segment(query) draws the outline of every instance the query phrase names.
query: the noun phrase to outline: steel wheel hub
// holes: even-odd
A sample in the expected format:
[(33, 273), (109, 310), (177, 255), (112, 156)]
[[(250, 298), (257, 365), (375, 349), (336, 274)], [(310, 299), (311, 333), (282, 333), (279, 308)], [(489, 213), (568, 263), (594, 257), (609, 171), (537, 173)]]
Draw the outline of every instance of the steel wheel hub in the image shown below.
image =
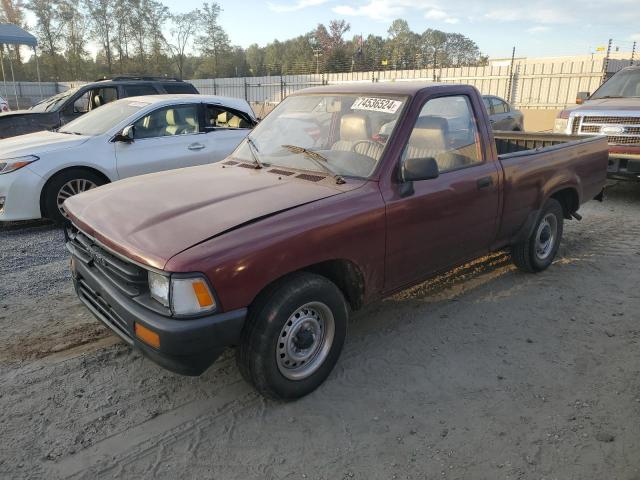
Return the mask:
[(65, 200), (70, 197), (96, 187), (97, 185), (91, 181), (86, 179), (73, 179), (63, 185), (60, 189), (57, 195), (57, 206), (61, 214), (65, 217), (67, 216), (62, 206)]
[(554, 214), (548, 213), (541, 221), (536, 232), (535, 243), (535, 253), (538, 259), (545, 260), (550, 256), (555, 246), (557, 235), (557, 220)]
[(313, 374), (322, 364), (326, 358), (332, 345), (335, 331), (334, 317), (328, 306), (320, 302), (311, 302), (297, 309), (288, 319), (281, 330), (276, 347), (276, 359), (279, 370), (285, 377), (291, 380), (301, 380)]

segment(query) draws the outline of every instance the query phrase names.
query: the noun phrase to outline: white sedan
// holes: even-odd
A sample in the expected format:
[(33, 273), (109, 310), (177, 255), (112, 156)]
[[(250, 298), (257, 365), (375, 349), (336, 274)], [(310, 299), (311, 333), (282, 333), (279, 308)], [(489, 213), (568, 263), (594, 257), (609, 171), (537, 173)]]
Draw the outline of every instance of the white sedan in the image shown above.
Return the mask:
[(4, 98), (0, 96), (0, 112), (7, 112), (9, 111), (9, 107), (8, 103)]
[(60, 128), (57, 132), (46, 131), (0, 140), (0, 221), (10, 221), (47, 218), (60, 222), (64, 220), (63, 202), (71, 196), (100, 185), (136, 175), (216, 162), (228, 156), (256, 124), (256, 116), (245, 100), (205, 95), (159, 95), (122, 99), (90, 112)]

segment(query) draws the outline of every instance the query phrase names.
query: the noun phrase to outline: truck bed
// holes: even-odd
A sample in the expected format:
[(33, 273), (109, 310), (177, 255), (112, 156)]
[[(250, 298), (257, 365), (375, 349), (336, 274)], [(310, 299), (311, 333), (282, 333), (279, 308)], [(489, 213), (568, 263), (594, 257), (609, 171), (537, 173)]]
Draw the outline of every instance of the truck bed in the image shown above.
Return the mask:
[(539, 132), (494, 131), (494, 137), (498, 155), (501, 160), (507, 159), (522, 153), (528, 154), (533, 153), (539, 153), (543, 150), (555, 150), (590, 142), (599, 137), (589, 137), (581, 136)]
[(503, 173), (503, 212), (498, 239), (513, 239), (536, 214), (544, 199), (552, 195), (560, 185), (571, 185), (579, 197), (572, 200), (575, 204), (575, 208), (599, 194), (606, 179), (606, 167), (608, 160), (606, 136), (590, 137), (543, 133), (498, 132), (494, 136), (499, 160)]

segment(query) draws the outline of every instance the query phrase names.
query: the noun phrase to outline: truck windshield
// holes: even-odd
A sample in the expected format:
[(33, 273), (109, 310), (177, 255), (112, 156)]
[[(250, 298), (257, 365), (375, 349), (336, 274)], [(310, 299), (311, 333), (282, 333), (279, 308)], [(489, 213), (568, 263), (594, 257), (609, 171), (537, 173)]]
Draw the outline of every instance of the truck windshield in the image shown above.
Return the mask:
[(71, 89), (46, 99), (40, 102), (34, 106), (29, 109), (37, 112), (53, 112), (58, 110), (66, 101), (69, 98), (77, 91), (77, 87), (76, 89)]
[(590, 99), (613, 98), (619, 98), (640, 97), (640, 69), (631, 69), (627, 70), (623, 70), (617, 73), (612, 77), (595, 92)]
[[(406, 103), (406, 97), (396, 96), (360, 94), (341, 95), (337, 94), (289, 96), (256, 127), (250, 135), (259, 155), (259, 161), (265, 164), (326, 173), (330, 171), (337, 175), (365, 178), (371, 175), (381, 158), (389, 138)], [(237, 159), (249, 162), (255, 162), (250, 143), (245, 140), (232, 155)], [(318, 161), (326, 161), (327, 165), (320, 165)], [(314, 161), (316, 157), (324, 160)], [(320, 154), (314, 157), (313, 152)]]
[(58, 132), (78, 135), (95, 136), (103, 134), (123, 121), (130, 117), (135, 113), (149, 105), (149, 103), (127, 99), (112, 102), (104, 106), (89, 112), (60, 128)]

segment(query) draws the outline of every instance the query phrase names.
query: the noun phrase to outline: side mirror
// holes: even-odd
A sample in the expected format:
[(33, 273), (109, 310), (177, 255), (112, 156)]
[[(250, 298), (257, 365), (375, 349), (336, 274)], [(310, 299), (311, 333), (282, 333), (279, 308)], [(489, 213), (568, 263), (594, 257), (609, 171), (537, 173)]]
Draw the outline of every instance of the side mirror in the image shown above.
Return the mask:
[(576, 104), (582, 104), (587, 100), (588, 100), (591, 95), (590, 96), (590, 92), (578, 92), (576, 98)]
[(117, 134), (114, 139), (114, 141), (126, 143), (132, 143), (134, 140), (134, 132), (135, 128), (133, 125), (129, 125), (123, 129), (121, 133)]
[(425, 180), (437, 178), (439, 175), (439, 170), (438, 165), (435, 159), (431, 157), (425, 157), (421, 158), (406, 158), (402, 164), (401, 171), (401, 180), (404, 182), (408, 182)]

